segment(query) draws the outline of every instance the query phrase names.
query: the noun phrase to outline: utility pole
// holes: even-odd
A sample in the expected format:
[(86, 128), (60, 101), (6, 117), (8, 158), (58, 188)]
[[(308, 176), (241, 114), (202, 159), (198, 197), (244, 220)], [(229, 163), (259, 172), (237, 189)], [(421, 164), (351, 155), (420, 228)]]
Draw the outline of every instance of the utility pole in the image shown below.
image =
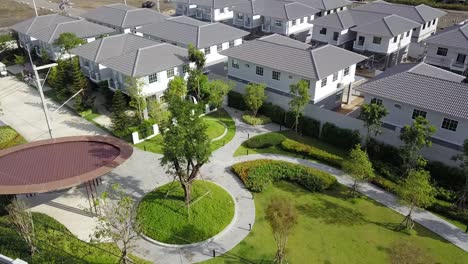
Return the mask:
[(35, 13), (36, 18), (38, 15), (38, 13), (36, 5), (35, 0), (32, 0)]

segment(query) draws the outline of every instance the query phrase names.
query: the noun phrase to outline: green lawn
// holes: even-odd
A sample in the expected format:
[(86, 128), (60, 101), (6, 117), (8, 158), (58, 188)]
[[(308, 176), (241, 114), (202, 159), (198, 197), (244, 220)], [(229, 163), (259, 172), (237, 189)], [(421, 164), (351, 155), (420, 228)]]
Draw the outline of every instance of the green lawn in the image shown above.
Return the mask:
[[(25, 243), (17, 233), (11, 227), (7, 220), (6, 216), (0, 218), (0, 252), (5, 255), (14, 259), (20, 258), (30, 263), (117, 263), (118, 259), (119, 251), (116, 245), (112, 243), (105, 243), (95, 244), (96, 248), (78, 239), (64, 226), (52, 218), (46, 215), (38, 213), (33, 213), (35, 229), (35, 240), (39, 250), (32, 258), (28, 253), (27, 247)], [(135, 263), (146, 264), (151, 263), (135, 257), (131, 257)]]
[(252, 231), (248, 237), (225, 255), (206, 262), (210, 264), (221, 263), (271, 263), (274, 257), (275, 245), (271, 230), (265, 219), (265, 208), (273, 196), (280, 195), (293, 202), (299, 214), (298, 223), (288, 241), (289, 263), (357, 263), (390, 263), (389, 251), (395, 243), (407, 241), (430, 260), (423, 263), (468, 263), (468, 254), (418, 224), (413, 232), (402, 232), (395, 229), (402, 220), (403, 216), (365, 197), (350, 199), (347, 187), (341, 186), (335, 190), (322, 193), (311, 193), (296, 185), (284, 182), (279, 182), (269, 186), (264, 192), (254, 194), (256, 209), (256, 219)]
[(211, 118), (203, 118), (204, 121), (207, 125), (208, 126), (207, 131), (208, 137), (212, 140), (223, 135), (225, 128), (222, 123), (221, 123), (215, 119)]
[(16, 131), (16, 130), (9, 126), (1, 126), (0, 129), (0, 150), (1, 150), (18, 145), (23, 144), (28, 142)]
[[(234, 202), (231, 196), (224, 189), (213, 183), (204, 181), (195, 181), (193, 187), (192, 201), (189, 211), (185, 205), (184, 200), (183, 190), (178, 182), (166, 184), (147, 194), (139, 204), (137, 217), (141, 224), (143, 233), (148, 236), (158, 241), (173, 244), (188, 244), (202, 241), (212, 237), (220, 232), (229, 225), (234, 215)], [(166, 196), (169, 189), (169, 194)]]

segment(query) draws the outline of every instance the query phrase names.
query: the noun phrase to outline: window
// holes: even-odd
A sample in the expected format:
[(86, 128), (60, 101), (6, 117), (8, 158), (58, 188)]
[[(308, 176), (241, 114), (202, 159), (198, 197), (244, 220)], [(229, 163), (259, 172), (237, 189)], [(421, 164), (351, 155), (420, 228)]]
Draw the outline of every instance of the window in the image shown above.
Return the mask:
[(280, 80), (280, 72), (274, 71), (272, 73), (272, 79), (276, 80)]
[(233, 68), (237, 68), (238, 69), (239, 68), (239, 64), (237, 60), (233, 59), (232, 62), (232, 66)]
[(220, 51), (222, 51), (223, 47), (222, 49), (222, 44), (217, 44), (217, 49), (218, 53)]
[(350, 75), (349, 74), (349, 72), (350, 68), (348, 67), (344, 69), (344, 76)]
[(413, 28), (413, 31), (416, 31), (417, 28)]
[(464, 64), (464, 63), (466, 59), (466, 54), (458, 54), (457, 57), (456, 62), (459, 63)]
[(189, 70), (189, 65), (183, 65), (182, 70), (183, 73), (187, 73)]
[(409, 32), (406, 32), (406, 37), (409, 37), (411, 31), (407, 31)]
[(263, 67), (256, 66), (256, 74), (262, 76), (263, 76), (264, 71)]
[(365, 41), (365, 37), (361, 36), (359, 36), (358, 41), (358, 45), (361, 46), (363, 45)]
[(243, 18), (243, 14), (242, 13), (238, 13), (237, 15), (237, 19), (242, 20)]
[(396, 36), (393, 38), (393, 42), (396, 43), (398, 40), (398, 36)]
[(211, 47), (206, 47), (208, 48), (204, 48), (204, 51), (205, 55), (209, 55), (211, 51), (210, 48)]
[(327, 28), (321, 28), (319, 33), (322, 35), (326, 35), (327, 33)]
[(382, 105), (383, 103), (382, 99), (374, 98), (371, 100), (371, 104), (373, 104)]
[(155, 74), (150, 74), (149, 77), (149, 83), (153, 83), (158, 81), (157, 74), (158, 73), (153, 73)]
[(234, 41), (229, 41), (229, 48), (235, 47), (234, 46)]
[(297, 23), (296, 19), (295, 19), (290, 22), (292, 22), (292, 26), (295, 26)]
[(325, 79), (322, 79), (321, 83), (321, 87), (323, 87), (327, 85), (327, 78), (323, 78)]
[(458, 122), (458, 121), (446, 118), (445, 119), (444, 117), (443, 122), (441, 127), (448, 130), (455, 131), (457, 130)]
[(338, 72), (337, 72), (333, 74), (333, 82), (337, 80), (338, 78)]
[(427, 113), (428, 112), (417, 109), (415, 109), (413, 110), (412, 119), (415, 119), (420, 116), (426, 118)]
[(423, 31), (426, 27), (426, 24), (423, 24), (422, 30), (423, 28)]
[(448, 49), (446, 48), (439, 47), (437, 50), (437, 55), (442, 56), (446, 56), (448, 51)]
[(275, 20), (275, 26), (281, 27), (282, 25), (282, 21), (278, 20)]
[(337, 41), (339, 36), (339, 32), (334, 32), (333, 35), (333, 40), (336, 41)]
[(174, 76), (175, 74), (174, 73), (174, 69), (170, 69), (166, 71), (167, 73), (167, 78), (170, 78)]
[(381, 37), (373, 37), (373, 43), (376, 44), (381, 44), (381, 39), (382, 41)]
[(341, 101), (342, 99), (343, 93), (339, 93), (335, 95), (335, 102)]
[(401, 109), (402, 108), (400, 104), (394, 104), (394, 107), (398, 109)]
[(436, 20), (435, 18), (432, 22), (432, 25), (435, 25), (436, 24)]

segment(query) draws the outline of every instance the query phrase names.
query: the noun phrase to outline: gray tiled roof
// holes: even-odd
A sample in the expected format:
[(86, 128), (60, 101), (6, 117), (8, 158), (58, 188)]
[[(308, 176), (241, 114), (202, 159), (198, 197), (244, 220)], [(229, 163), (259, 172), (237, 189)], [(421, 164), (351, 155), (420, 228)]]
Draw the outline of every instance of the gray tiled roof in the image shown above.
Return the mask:
[(249, 0), (172, 0), (171, 2), (181, 3), (197, 5), (197, 6), (212, 7), (214, 3), (214, 8), (219, 8), (230, 7), (243, 2), (247, 2)]
[(167, 15), (160, 13), (150, 9), (144, 8), (137, 8), (129, 6), (122, 4), (113, 4), (100, 7), (81, 15), (83, 17), (90, 20), (118, 27), (125, 28), (129, 28), (158, 22), (168, 17)]
[(205, 23), (192, 18), (182, 16), (178, 17), (169, 18), (159, 23), (147, 25), (137, 29), (137, 31), (158, 38), (163, 39), (169, 42), (174, 42), (186, 45), (192, 44), (198, 48), (203, 48), (208, 47), (240, 38), (241, 38), (249, 34), (248, 32), (220, 23)]
[(420, 26), (420, 24), (408, 19), (401, 17), (397, 15), (390, 15), (385, 17), (384, 17), (375, 21), (371, 21), (367, 24), (362, 25), (352, 28), (352, 30), (357, 32), (366, 33), (378, 36), (388, 36), (393, 37), (405, 32), (409, 31), (416, 27)]
[(454, 47), (463, 49), (468, 50), (468, 21), (464, 24), (456, 25), (452, 27), (443, 30), (443, 31), (439, 32), (424, 41), (430, 44), (441, 45), (450, 47)]
[(235, 5), (232, 10), (248, 14), (260, 15), (274, 18), (284, 20), (290, 20), (304, 17), (313, 15), (319, 12), (319, 10), (305, 5), (301, 3), (295, 2), (291, 2), (279, 0), (251, 0), (247, 2)]
[(99, 39), (90, 43), (77, 47), (71, 50), (71, 53), (91, 61), (98, 63), (100, 63), (106, 60), (123, 55), (132, 51), (138, 50), (140, 48), (151, 46), (158, 44), (158, 42), (141, 37), (131, 34), (121, 34)]
[(422, 24), (443, 16), (447, 14), (447, 13), (438, 9), (427, 6), (423, 4), (416, 6), (397, 4), (388, 3), (383, 1), (378, 1), (366, 4), (365, 4), (355, 8), (356, 10), (360, 10), (380, 13), (391, 14), (395, 14), (406, 18)]
[(280, 35), (272, 35), (270, 36), (247, 42), (242, 45), (238, 46), (222, 51), (221, 54), (237, 59), (249, 62), (305, 77), (314, 80), (319, 80), (336, 72), (366, 59), (366, 57), (332, 45), (327, 45), (311, 50), (311, 46), (307, 47), (302, 43)]
[(322, 17), (319, 17), (310, 22), (315, 25), (334, 28), (339, 29), (348, 29), (352, 27), (370, 23), (373, 21), (379, 20), (388, 15), (386, 14), (362, 11), (350, 9), (340, 12), (333, 13)]
[(468, 102), (468, 84), (460, 81), (465, 77), (422, 63), (417, 64), (402, 64), (397, 66), (389, 73), (384, 72), (385, 76), (379, 76), (357, 88), (358, 91), (380, 97), (415, 106), (425, 110), (430, 110), (460, 118), (468, 119), (468, 108), (465, 103)]
[(318, 9), (322, 11), (332, 10), (338, 8), (347, 6), (352, 4), (352, 2), (347, 0), (296, 0), (296, 2), (299, 2), (311, 7)]
[(48, 43), (53, 43), (60, 35), (60, 34), (68, 32), (73, 33), (80, 38), (87, 38), (94, 37), (114, 32), (114, 29), (99, 25), (80, 19), (76, 19), (56, 14), (40, 16), (19, 23), (13, 26), (12, 29)]
[(155, 45), (138, 49), (102, 62), (103, 65), (131, 77), (140, 77), (166, 70), (175, 67), (189, 63), (187, 55), (188, 51), (186, 49), (165, 43), (161, 43)]

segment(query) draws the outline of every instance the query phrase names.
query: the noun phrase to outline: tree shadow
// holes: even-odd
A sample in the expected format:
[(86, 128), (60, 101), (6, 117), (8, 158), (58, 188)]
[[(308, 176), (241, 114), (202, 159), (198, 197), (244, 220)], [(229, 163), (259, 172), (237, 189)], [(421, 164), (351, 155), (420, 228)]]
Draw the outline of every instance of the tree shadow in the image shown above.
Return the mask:
[(364, 215), (360, 212), (354, 209), (342, 206), (336, 203), (326, 200), (322, 198), (318, 197), (317, 199), (318, 203), (312, 204), (305, 204), (297, 205), (296, 208), (302, 213), (309, 217), (315, 218), (324, 222), (328, 224), (337, 225), (350, 226), (357, 225), (361, 225), (365, 223)]

